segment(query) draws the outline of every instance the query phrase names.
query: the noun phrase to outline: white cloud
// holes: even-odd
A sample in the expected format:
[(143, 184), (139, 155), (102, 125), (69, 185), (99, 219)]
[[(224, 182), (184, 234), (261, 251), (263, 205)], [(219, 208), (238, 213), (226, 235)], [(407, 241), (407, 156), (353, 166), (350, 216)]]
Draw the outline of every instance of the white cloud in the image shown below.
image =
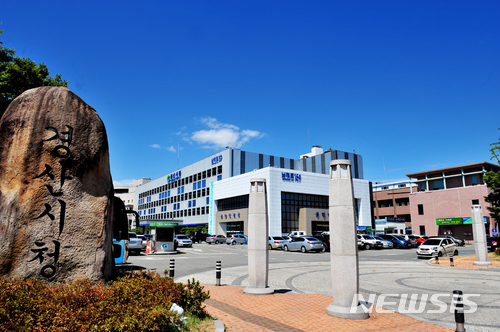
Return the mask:
[(173, 152), (177, 152), (177, 151), (174, 146), (169, 146), (171, 147), (167, 147), (167, 150)]
[(153, 144), (148, 146), (151, 146), (149, 147), (160, 149), (161, 147), (161, 146), (157, 144)]
[(119, 181), (113, 181), (113, 183), (114, 187), (125, 186), (134, 186), (134, 180), (121, 180)]
[(211, 130), (200, 130), (192, 133), (191, 138), (194, 141), (200, 144), (206, 144), (205, 148), (209, 148), (213, 145), (220, 147), (224, 147), (228, 146), (236, 148), (240, 148), (245, 143), (254, 138), (260, 138), (264, 135), (259, 132), (252, 130), (240, 130), (240, 128), (234, 125), (220, 123), (214, 118), (208, 117), (200, 119), (201, 122), (207, 126)]

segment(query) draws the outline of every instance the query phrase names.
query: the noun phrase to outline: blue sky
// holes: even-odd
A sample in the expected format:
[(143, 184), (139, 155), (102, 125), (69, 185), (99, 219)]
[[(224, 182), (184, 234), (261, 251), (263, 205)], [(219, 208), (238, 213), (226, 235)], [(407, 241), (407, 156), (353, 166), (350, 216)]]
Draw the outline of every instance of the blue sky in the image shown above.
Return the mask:
[(69, 88), (97, 110), (107, 129), (112, 177), (116, 184), (143, 177), (156, 178), (217, 152), (227, 145), (248, 151), (294, 158), (309, 152), (312, 145), (358, 153), (363, 157), (365, 179), (373, 181), (404, 179), (410, 173), (490, 160), (489, 144), (498, 140), (500, 123), (500, 1), (144, 1), (16, 1), (0, 0), (3, 46), (16, 49), (18, 55), (47, 65), (52, 75), (59, 73), (69, 82)]

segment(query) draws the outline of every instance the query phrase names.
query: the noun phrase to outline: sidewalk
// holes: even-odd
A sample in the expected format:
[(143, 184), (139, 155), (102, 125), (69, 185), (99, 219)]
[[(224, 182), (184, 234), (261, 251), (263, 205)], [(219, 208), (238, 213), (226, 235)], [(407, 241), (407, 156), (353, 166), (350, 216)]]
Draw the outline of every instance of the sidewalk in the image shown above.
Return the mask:
[[(494, 253), (489, 253), (488, 257), (490, 262), (493, 264), (489, 265), (476, 265), (472, 264), (476, 261), (476, 254), (469, 255), (459, 256), (453, 256), (454, 268), (480, 269), (495, 268), (500, 268), (500, 260), (495, 260), (500, 258), (500, 256), (498, 256)], [(446, 266), (450, 267), (450, 261), (449, 257), (444, 256), (439, 258), (439, 265)], [(431, 264), (436, 265), (435, 260), (431, 260)]]
[(207, 311), (223, 323), (228, 331), (246, 332), (261, 331), (291, 332), (310, 331), (406, 331), (454, 331), (454, 329), (426, 322), (398, 313), (378, 313), (374, 309), (367, 320), (349, 320), (333, 317), (326, 313), (326, 308), (334, 299), (330, 296), (315, 294), (293, 294), (276, 292), (270, 295), (250, 295), (243, 293), (244, 287), (204, 285), (205, 289), (210, 291), (210, 298), (205, 303)]

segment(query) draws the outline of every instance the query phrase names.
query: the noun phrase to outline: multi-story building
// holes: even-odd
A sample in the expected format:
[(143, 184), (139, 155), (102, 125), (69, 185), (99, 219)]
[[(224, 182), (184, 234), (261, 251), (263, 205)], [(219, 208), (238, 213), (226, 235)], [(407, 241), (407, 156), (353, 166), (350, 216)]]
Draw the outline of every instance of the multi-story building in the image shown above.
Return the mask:
[(410, 234), (412, 231), (411, 225), (410, 202), (409, 196), (411, 191), (409, 180), (403, 181), (395, 181), (380, 183), (375, 182), (372, 186), (373, 208), (373, 213), (378, 233), (401, 233), (401, 232)]
[(136, 198), (135, 209), (140, 214), (141, 225), (159, 221), (177, 222), (179, 226), (208, 224), (210, 233), (221, 232), (225, 233), (246, 232), (246, 220), (250, 179), (258, 176), (267, 180), (269, 213), (271, 234), (278, 235), (304, 227), (314, 227), (318, 230), (325, 229), (328, 219), (328, 198), (329, 164), (332, 159), (350, 159), (352, 166), (352, 177), (354, 181), (354, 192), (360, 225), (371, 225), (369, 182), (364, 179), (361, 155), (333, 150), (323, 151), (320, 146), (315, 146), (310, 153), (299, 159), (294, 159), (255, 153), (229, 148), (192, 164), (177, 170), (136, 188)]
[[(114, 192), (115, 196), (120, 198), (123, 202), (127, 210), (134, 210), (135, 188), (137, 187), (151, 181), (151, 179), (147, 178), (143, 178), (134, 180), (134, 186), (114, 186)], [(131, 224), (135, 219), (133, 214), (128, 214), (129, 224), (131, 226), (139, 226)]]
[(488, 195), (489, 191), (483, 180), (483, 175), (489, 171), (500, 171), (500, 166), (485, 162), (409, 174), (410, 182), (416, 185), (411, 187), (410, 200), (410, 209), (412, 228), (416, 234), (432, 236), (448, 234), (469, 240), (473, 239), (472, 230), (471, 205), (481, 205), (487, 235), (495, 226), (487, 208), (488, 204), (484, 201), (484, 197)]

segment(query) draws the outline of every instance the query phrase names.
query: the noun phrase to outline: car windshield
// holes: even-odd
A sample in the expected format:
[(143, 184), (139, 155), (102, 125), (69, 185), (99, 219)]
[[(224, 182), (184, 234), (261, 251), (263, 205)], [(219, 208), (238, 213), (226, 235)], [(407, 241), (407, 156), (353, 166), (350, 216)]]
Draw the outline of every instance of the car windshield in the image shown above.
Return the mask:
[(137, 238), (137, 235), (135, 234), (129, 233), (129, 238)]
[(277, 240), (285, 240), (281, 237), (272, 237), (272, 239)]
[(190, 239), (185, 235), (177, 235), (175, 236), (179, 239), (184, 239), (182, 240), (186, 239)]
[(306, 239), (310, 241), (319, 241), (319, 240), (313, 237), (307, 237)]
[(398, 240), (405, 240), (403, 237), (396, 235), (393, 236)]
[(441, 241), (440, 239), (429, 239), (424, 242), (425, 245), (439, 245)]
[(364, 235), (364, 238), (370, 240), (374, 240), (374, 238), (373, 237), (368, 235)]
[(382, 237), (377, 236), (373, 237), (378, 240), (383, 240), (381, 241), (385, 240), (381, 238)]

